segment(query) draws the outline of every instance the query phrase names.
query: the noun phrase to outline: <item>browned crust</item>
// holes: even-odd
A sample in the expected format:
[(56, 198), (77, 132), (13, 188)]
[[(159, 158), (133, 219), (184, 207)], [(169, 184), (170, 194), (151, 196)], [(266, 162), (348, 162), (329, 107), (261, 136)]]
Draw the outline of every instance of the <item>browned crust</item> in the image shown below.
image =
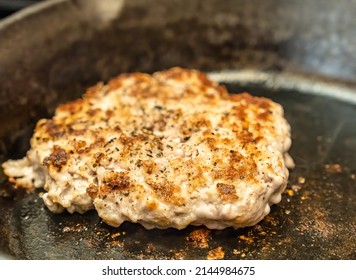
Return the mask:
[(101, 188), (102, 192), (104, 190), (109, 192), (116, 191), (129, 191), (131, 186), (133, 185), (129, 176), (128, 172), (116, 172), (112, 171), (105, 174)]
[(88, 188), (86, 189), (86, 193), (93, 199), (95, 199), (97, 197), (99, 190), (98, 186), (97, 186), (94, 184), (90, 184)]
[(55, 145), (51, 154), (43, 160), (43, 165), (48, 166), (53, 166), (58, 171), (60, 171), (65, 164), (67, 163), (69, 156), (64, 149), (60, 147), (57, 145)]
[(218, 183), (217, 186), (217, 190), (219, 195), (223, 201), (230, 202), (236, 201), (238, 198), (237, 194), (236, 193), (236, 187), (233, 185)]
[[(205, 184), (205, 173), (210, 173), (217, 184), (217, 190), (222, 200), (231, 201), (238, 199), (235, 186), (242, 180), (252, 183), (256, 182), (257, 163), (261, 158), (261, 152), (256, 144), (265, 140), (264, 131), (274, 133), (273, 120), (273, 103), (270, 99), (254, 97), (246, 93), (235, 95), (229, 95), (224, 87), (210, 81), (206, 75), (197, 71), (178, 68), (168, 70), (151, 75), (139, 73), (123, 74), (113, 79), (106, 85), (100, 83), (88, 89), (82, 100), (78, 99), (58, 107), (54, 118), (50, 120), (43, 120), (38, 123), (33, 140), (34, 145), (44, 142), (61, 140), (70, 138), (69, 148), (65, 151), (62, 147), (55, 145), (51, 154), (42, 161), (45, 166), (52, 166), (59, 172), (71, 157), (79, 157), (89, 154), (92, 160), (90, 168), (94, 175), (96, 168), (108, 161), (127, 162), (141, 169), (147, 184), (160, 200), (177, 205), (184, 205), (184, 199), (180, 195), (180, 187), (174, 181), (174, 176), (157, 167), (155, 159), (162, 157), (164, 149), (161, 138), (154, 133), (167, 129), (168, 120), (172, 120), (179, 125), (177, 133), (181, 135), (183, 142), (187, 142), (196, 133), (201, 133), (201, 137), (198, 141), (206, 145), (212, 153), (212, 158), (207, 162), (195, 151), (196, 160), (178, 158), (169, 162), (169, 167), (177, 173), (186, 176), (189, 192)], [(129, 78), (135, 81), (126, 89), (128, 96), (136, 98), (138, 108), (142, 99), (156, 99), (160, 103), (150, 112), (143, 111), (141, 117), (134, 120), (143, 120), (136, 124), (137, 130), (127, 131), (125, 126), (134, 119), (131, 108), (122, 104), (119, 96), (111, 101), (115, 104), (109, 111), (91, 106), (114, 90), (121, 90)], [(168, 109), (164, 107), (166, 103), (171, 101), (188, 100), (193, 106), (196, 101), (214, 107), (220, 101), (227, 101), (234, 106), (219, 115), (218, 128), (224, 128), (233, 132), (233, 136), (229, 138), (224, 137), (215, 131), (212, 123), (205, 112), (200, 112), (187, 117), (183, 109)], [(98, 192), (104, 195), (110, 192), (124, 191), (129, 192), (135, 185), (128, 172), (113, 172), (106, 176), (103, 183), (99, 188), (89, 186), (87, 192), (93, 198)], [(175, 81), (188, 84), (178, 95), (171, 94), (172, 86), (168, 84)], [(102, 130), (91, 130), (89, 138), (87, 128), (98, 122), (104, 123)], [(131, 157), (144, 151), (147, 158), (130, 162)], [(104, 131), (114, 136), (106, 140), (102, 135)], [(225, 149), (238, 142), (240, 146), (233, 150)], [(242, 155), (237, 149), (242, 147), (249, 156)], [(115, 152), (119, 156), (114, 158), (110, 155)], [(155, 204), (148, 207), (154, 209)]]

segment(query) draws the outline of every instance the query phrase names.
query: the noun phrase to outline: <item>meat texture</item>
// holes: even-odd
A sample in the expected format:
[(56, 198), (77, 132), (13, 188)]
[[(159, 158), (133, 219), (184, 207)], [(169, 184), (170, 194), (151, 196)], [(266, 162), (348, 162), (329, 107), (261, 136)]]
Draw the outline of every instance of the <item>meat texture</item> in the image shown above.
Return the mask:
[(208, 79), (206, 75), (198, 71), (178, 68), (151, 74), (138, 73), (123, 74), (113, 79), (107, 84), (100, 83), (89, 89), (82, 98), (58, 107), (53, 118), (40, 120), (37, 124), (26, 157), (20, 160), (9, 160), (3, 164), (4, 171), (17, 186), (28, 188), (44, 187), (43, 201), (50, 210), (57, 213), (65, 211), (82, 213), (94, 208), (106, 223), (115, 227), (126, 221), (142, 224), (145, 228), (184, 228), (189, 225), (204, 225), (212, 229), (222, 229), (228, 227), (240, 228), (256, 224), (270, 212), (270, 206), (279, 202), (288, 180), (288, 168), (293, 164), (287, 152), (291, 144), (290, 127), (283, 115), (282, 107), (268, 99), (256, 97), (246, 94), (228, 94), (225, 88)]

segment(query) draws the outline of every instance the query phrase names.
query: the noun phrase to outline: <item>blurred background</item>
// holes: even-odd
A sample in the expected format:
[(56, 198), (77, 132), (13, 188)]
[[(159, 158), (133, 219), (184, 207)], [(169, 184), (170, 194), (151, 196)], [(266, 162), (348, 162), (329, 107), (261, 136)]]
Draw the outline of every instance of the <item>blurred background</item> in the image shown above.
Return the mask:
[(45, 0), (0, 0), (0, 19), (1, 19), (15, 12), (32, 4), (43, 1)]

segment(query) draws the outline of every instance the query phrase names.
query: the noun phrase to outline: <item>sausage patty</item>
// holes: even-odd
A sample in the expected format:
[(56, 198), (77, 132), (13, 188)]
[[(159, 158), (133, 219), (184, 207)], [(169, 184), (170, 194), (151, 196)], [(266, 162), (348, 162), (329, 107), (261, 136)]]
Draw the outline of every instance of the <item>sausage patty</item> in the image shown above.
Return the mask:
[(107, 84), (100, 83), (88, 89), (83, 98), (59, 106), (52, 119), (42, 119), (37, 124), (31, 142), (31, 148), (24, 159), (7, 161), (3, 165), (5, 172), (16, 185), (27, 188), (44, 187), (43, 201), (52, 212), (83, 212), (95, 208), (102, 219), (111, 226), (118, 226), (125, 221), (139, 223), (148, 228), (184, 228), (188, 225), (203, 225), (213, 229), (222, 229), (230, 226), (237, 228), (254, 225), (269, 213), (271, 205), (279, 202), (288, 180), (288, 167), (293, 165), (287, 153), (291, 144), (290, 127), (283, 115), (283, 108), (267, 98), (254, 97), (246, 93), (230, 95), (224, 87), (208, 79), (206, 75), (198, 71), (178, 68), (151, 74), (138, 73), (123, 74), (113, 79)]

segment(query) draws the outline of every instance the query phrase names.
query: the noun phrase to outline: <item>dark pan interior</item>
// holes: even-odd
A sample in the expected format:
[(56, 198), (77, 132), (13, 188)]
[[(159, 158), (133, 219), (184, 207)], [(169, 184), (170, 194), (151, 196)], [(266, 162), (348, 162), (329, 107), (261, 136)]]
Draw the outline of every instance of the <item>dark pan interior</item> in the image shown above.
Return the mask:
[[(154, 71), (176, 66), (191, 67), (206, 71), (234, 70), (237, 76), (246, 69), (253, 69), (257, 74), (266, 73), (266, 83), (255, 83), (260, 75), (245, 80), (241, 78), (222, 80), (231, 92), (249, 91), (253, 94), (270, 97), (284, 106), (286, 116), (292, 127), (293, 144), (291, 154), (297, 166), (291, 173), (288, 189), (279, 205), (273, 206), (270, 215), (256, 226), (239, 230), (205, 231), (203, 227), (190, 227), (184, 230), (145, 230), (141, 226), (127, 223), (116, 229), (104, 225), (95, 213), (54, 215), (45, 208), (37, 193), (14, 191), (1, 174), (0, 207), (0, 245), (3, 252), (18, 259), (205, 259), (211, 250), (221, 247), (226, 259), (355, 259), (356, 211), (355, 201), (356, 173), (356, 154), (355, 57), (353, 51), (356, 29), (348, 16), (352, 19), (356, 8), (353, 1), (326, 2), (322, 1), (263, 1), (228, 1), (223, 5), (218, 1), (133, 1), (124, 1), (120, 16), (107, 26), (100, 13), (94, 13), (80, 1), (58, 1), (0, 25), (0, 105), (0, 161), (23, 156), (28, 146), (28, 141), (35, 123), (39, 118), (50, 116), (57, 104), (80, 96), (85, 88), (100, 80), (107, 80), (118, 73), (132, 71)], [(198, 229), (204, 232), (207, 243), (197, 241), (193, 234)], [(282, 77), (283, 84), (273, 83), (274, 77)]]
[(66, 214), (54, 215), (45, 208), (37, 193), (29, 194), (10, 192), (8, 198), (1, 198), (0, 202), (3, 207), (0, 219), (2, 227), (3, 245), (7, 252), (17, 258), (44, 259), (184, 259), (205, 259), (210, 250), (221, 247), (227, 259), (355, 259), (356, 246), (353, 239), (356, 234), (355, 213), (356, 157), (356, 128), (354, 124), (356, 117), (355, 105), (305, 92), (249, 86), (245, 87), (230, 82), (227, 86), (232, 93), (247, 90), (257, 95), (270, 97), (284, 106), (287, 118), (293, 129), (293, 143), (291, 154), (296, 163), (296, 168), (292, 171), (288, 188), (280, 204), (272, 207), (271, 214), (256, 226), (239, 230), (207, 230), (207, 248), (192, 237), (194, 231), (204, 227), (190, 227), (184, 230), (146, 230), (138, 225), (126, 223), (119, 228), (111, 228), (102, 223), (94, 211), (83, 215), (75, 214)]

